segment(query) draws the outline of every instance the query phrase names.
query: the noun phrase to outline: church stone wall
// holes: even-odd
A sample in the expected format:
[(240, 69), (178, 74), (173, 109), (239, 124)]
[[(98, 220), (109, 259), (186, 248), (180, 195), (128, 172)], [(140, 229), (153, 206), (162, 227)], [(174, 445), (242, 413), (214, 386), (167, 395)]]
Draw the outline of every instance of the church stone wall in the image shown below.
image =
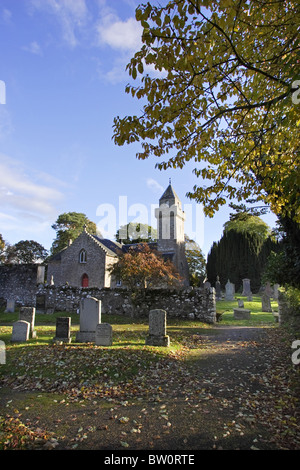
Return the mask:
[(215, 289), (189, 288), (181, 290), (157, 289), (147, 290), (140, 295), (133, 295), (129, 290), (123, 289), (76, 288), (69, 286), (59, 287), (51, 286), (40, 286), (38, 290), (38, 295), (45, 297), (45, 312), (61, 311), (72, 312), (78, 312), (81, 299), (87, 296), (92, 296), (102, 301), (102, 314), (126, 315), (137, 317), (137, 318), (148, 317), (150, 310), (159, 308), (167, 311), (168, 317), (173, 317), (195, 319), (208, 323), (215, 323), (216, 319), (216, 312)]

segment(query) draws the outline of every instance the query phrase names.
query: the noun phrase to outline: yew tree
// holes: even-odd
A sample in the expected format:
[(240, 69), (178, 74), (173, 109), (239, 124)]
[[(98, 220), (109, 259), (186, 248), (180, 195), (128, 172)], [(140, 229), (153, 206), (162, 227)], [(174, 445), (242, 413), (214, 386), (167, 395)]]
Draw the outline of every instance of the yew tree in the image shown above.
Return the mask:
[(139, 159), (158, 158), (156, 165), (159, 169), (182, 168), (189, 162), (199, 180), (187, 196), (203, 204), (206, 215), (211, 216), (229, 200), (243, 201), (248, 199), (259, 204), (267, 204), (275, 214), (300, 222), (299, 197), (300, 171), (299, 167), (300, 87), (299, 29), (300, 21), (300, 3), (295, 0), (171, 0), (160, 5), (153, 0), (136, 8), (136, 18), (143, 27), (142, 46), (127, 66), (131, 81), (125, 91), (142, 102), (141, 115), (116, 117), (114, 121), (114, 140), (116, 144), (140, 142)]

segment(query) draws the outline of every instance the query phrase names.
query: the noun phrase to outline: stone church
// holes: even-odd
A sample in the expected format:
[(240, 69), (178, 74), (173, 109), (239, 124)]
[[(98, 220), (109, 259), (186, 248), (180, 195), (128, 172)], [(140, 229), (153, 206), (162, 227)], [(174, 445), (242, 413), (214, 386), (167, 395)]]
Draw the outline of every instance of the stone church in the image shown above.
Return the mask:
[[(49, 260), (47, 274), (47, 283), (59, 286), (67, 284), (76, 287), (114, 288), (119, 286), (118, 282), (112, 278), (108, 270), (111, 265), (117, 262), (120, 251), (127, 251), (130, 245), (123, 244), (96, 236), (91, 234), (84, 228), (83, 232), (67, 247)], [(155, 216), (157, 220), (157, 229), (158, 237), (157, 241), (150, 244), (166, 259), (170, 259), (183, 279), (185, 285), (189, 285), (189, 272), (185, 252), (184, 224), (185, 216), (181, 202), (170, 183), (159, 200), (159, 206), (155, 211)]]

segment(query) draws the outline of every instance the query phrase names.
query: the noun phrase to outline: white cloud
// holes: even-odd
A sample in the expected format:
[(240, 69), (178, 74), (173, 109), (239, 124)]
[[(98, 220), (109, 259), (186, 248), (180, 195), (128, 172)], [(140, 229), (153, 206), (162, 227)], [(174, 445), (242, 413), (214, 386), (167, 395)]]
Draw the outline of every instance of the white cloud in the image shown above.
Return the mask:
[(1, 13), (2, 18), (5, 23), (10, 23), (12, 16), (12, 15), (11, 11), (5, 8), (2, 11), (2, 15)]
[(7, 217), (17, 217), (20, 211), (28, 216), (35, 216), (42, 220), (53, 217), (57, 211), (56, 206), (63, 199), (63, 194), (60, 190), (43, 183), (40, 175), (36, 175), (34, 171), (25, 170), (20, 162), (14, 160), (4, 155), (0, 155), (0, 198), (2, 209), (8, 212), (2, 212), (2, 218), (5, 213)]
[(37, 42), (34, 41), (30, 43), (29, 46), (24, 46), (23, 49), (24, 50), (31, 53), (35, 55), (42, 55), (42, 51), (41, 48)]
[(105, 44), (115, 49), (126, 51), (134, 51), (139, 49), (141, 45), (141, 41), (142, 29), (139, 23), (132, 17), (124, 21), (120, 20), (116, 15), (112, 13), (108, 14), (102, 17), (97, 26), (98, 38), (100, 44)]
[(34, 10), (47, 12), (55, 16), (62, 29), (63, 37), (66, 43), (70, 46), (75, 47), (78, 43), (78, 33), (86, 24), (88, 17), (88, 11), (85, 0), (31, 0), (31, 5)]
[(155, 194), (162, 194), (164, 190), (164, 188), (155, 180), (151, 178), (148, 178), (146, 184), (147, 182), (147, 187), (152, 190)]

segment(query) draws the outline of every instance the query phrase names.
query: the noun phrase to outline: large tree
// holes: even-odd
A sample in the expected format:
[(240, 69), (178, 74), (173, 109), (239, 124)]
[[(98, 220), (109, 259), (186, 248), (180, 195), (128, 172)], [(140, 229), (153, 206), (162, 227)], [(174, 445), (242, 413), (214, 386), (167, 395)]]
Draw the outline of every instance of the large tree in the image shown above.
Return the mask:
[(56, 237), (52, 245), (51, 250), (51, 254), (54, 254), (60, 251), (64, 248), (67, 247), (70, 241), (74, 241), (79, 235), (82, 231), (85, 225), (88, 232), (92, 234), (96, 234), (97, 229), (96, 224), (88, 219), (84, 213), (72, 212), (68, 212), (59, 215), (56, 221), (51, 227), (56, 231)]
[(176, 286), (180, 285), (182, 281), (173, 264), (169, 261), (164, 261), (163, 257), (155, 250), (149, 247), (148, 243), (141, 243), (134, 247), (130, 247), (128, 251), (120, 253), (119, 260), (110, 269), (111, 274), (118, 280), (119, 280), (132, 291), (143, 291), (148, 288), (170, 286)]
[(269, 257), (272, 252), (276, 253), (281, 249), (273, 236), (269, 228), (262, 219), (245, 211), (240, 211), (230, 215), (230, 220), (224, 224), (224, 229), (222, 237), (218, 242), (214, 242), (207, 257), (207, 275), (210, 282), (215, 283), (218, 275), (222, 284), (224, 287), (228, 279), (235, 284), (237, 290), (241, 288), (243, 278), (250, 278), (253, 291), (257, 293), (261, 286), (263, 273)]
[[(300, 180), (299, 157), (299, 104), (300, 100), (299, 49), (300, 3), (294, 0), (170, 0), (163, 6), (155, 6), (153, 1), (140, 6), (136, 11), (136, 18), (143, 27), (143, 45), (128, 64), (129, 75), (137, 82), (126, 87), (126, 92), (143, 101), (143, 110), (140, 116), (117, 117), (114, 121), (114, 142), (119, 145), (140, 141), (142, 148), (137, 157), (144, 160), (152, 155), (159, 158), (157, 165), (160, 169), (181, 168), (188, 162), (194, 162), (194, 174), (202, 179), (199, 185), (195, 185), (189, 196), (204, 205), (205, 213), (210, 216), (230, 199), (246, 200), (250, 197), (257, 202), (269, 205), (274, 213), (300, 222), (299, 198), (298, 191)], [(161, 73), (151, 77), (147, 72), (154, 69)]]
[(37, 263), (45, 261), (48, 255), (48, 251), (39, 243), (33, 240), (21, 240), (15, 244), (6, 246), (5, 255), (5, 262), (8, 264), (12, 263), (17, 264), (26, 264)]
[(124, 244), (129, 244), (147, 242), (151, 242), (156, 241), (157, 237), (157, 230), (150, 226), (146, 224), (138, 223), (133, 223), (131, 222), (126, 225), (121, 226), (119, 230), (117, 230), (116, 236), (116, 240)]

